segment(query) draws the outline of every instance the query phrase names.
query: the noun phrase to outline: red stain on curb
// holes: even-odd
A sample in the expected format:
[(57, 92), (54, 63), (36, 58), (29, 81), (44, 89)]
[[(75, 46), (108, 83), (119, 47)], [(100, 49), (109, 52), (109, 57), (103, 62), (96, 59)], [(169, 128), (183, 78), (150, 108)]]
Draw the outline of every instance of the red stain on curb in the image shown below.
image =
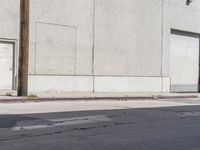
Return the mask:
[(62, 101), (90, 101), (107, 100), (116, 100), (120, 101), (135, 100), (147, 100), (170, 99), (177, 99), (194, 98), (198, 98), (198, 96), (194, 95), (189, 95), (187, 96), (139, 96), (131, 97), (127, 96), (121, 97), (69, 97), (57, 98), (53, 97), (39, 98), (23, 98), (1, 99), (0, 97), (0, 103), (20, 103), (37, 102), (45, 102)]

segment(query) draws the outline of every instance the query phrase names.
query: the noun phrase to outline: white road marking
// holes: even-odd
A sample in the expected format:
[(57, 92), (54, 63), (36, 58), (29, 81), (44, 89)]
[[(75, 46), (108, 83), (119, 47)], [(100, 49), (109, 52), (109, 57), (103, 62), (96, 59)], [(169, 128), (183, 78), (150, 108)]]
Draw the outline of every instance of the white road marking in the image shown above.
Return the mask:
[(189, 116), (193, 117), (191, 116), (197, 116), (195, 117), (200, 116), (200, 111), (196, 111), (198, 112), (183, 112), (180, 114), (179, 115), (179, 116), (186, 117), (191, 117)]
[(97, 115), (95, 116), (89, 116), (81, 117), (69, 118), (65, 118), (51, 119), (47, 119), (48, 121), (57, 122), (63, 122), (70, 121), (85, 120), (89, 120), (87, 119), (91, 120), (104, 121), (110, 121), (110, 119), (105, 115)]
[(42, 129), (47, 128), (57, 127), (68, 126), (72, 125), (85, 124), (99, 122), (107, 122), (112, 120), (110, 119), (105, 115), (98, 115), (96, 116), (87, 116), (83, 117), (67, 118), (50, 119), (47, 120), (52, 122), (52, 124), (38, 125), (21, 126), (16, 126), (12, 128), (13, 131), (26, 130)]

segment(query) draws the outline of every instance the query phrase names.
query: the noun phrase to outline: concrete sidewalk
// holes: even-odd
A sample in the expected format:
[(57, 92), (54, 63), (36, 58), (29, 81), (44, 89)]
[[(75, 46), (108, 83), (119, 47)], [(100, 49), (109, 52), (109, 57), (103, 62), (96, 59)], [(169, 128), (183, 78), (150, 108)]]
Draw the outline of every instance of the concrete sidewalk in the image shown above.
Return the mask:
[(180, 93), (65, 93), (48, 92), (44, 93), (35, 93), (28, 97), (4, 96), (0, 96), (0, 115), (11, 114), (25, 114), (44, 113), (74, 111), (82, 111), (103, 110), (126, 109), (139, 108), (165, 107), (183, 106), (200, 105), (200, 95), (197, 93), (184, 93), (186, 94)]
[(106, 110), (124, 109), (143, 108), (168, 107), (183, 106), (187, 106), (200, 105), (200, 95), (197, 93), (184, 94), (178, 93), (53, 93), (47, 92), (49, 93), (36, 93), (29, 97), (4, 96), (0, 96), (0, 115), (15, 114), (24, 114), (47, 113), (60, 112), (83, 111)]
[(85, 101), (55, 101), (43, 102), (15, 103), (9, 103), (11, 104), (1, 103), (0, 106), (0, 115), (5, 115), (24, 114), (29, 114), (46, 113), (63, 112), (84, 111), (106, 110), (130, 109), (137, 108), (150, 108), (165, 107), (186, 106), (191, 106), (200, 105), (200, 100), (194, 99), (190, 99), (190, 101), (185, 101), (161, 100), (129, 100), (125, 101), (113, 100)]

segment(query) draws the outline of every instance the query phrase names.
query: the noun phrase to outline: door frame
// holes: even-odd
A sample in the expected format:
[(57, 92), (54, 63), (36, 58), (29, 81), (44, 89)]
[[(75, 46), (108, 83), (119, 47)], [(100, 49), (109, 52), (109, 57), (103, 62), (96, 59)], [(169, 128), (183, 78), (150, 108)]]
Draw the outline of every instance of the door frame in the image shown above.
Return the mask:
[(16, 90), (17, 88), (17, 80), (18, 68), (17, 70), (18, 59), (17, 59), (18, 57), (17, 48), (18, 50), (17, 46), (18, 48), (17, 44), (17, 40), (13, 39), (10, 39), (0, 38), (0, 43), (7, 44), (12, 44), (13, 46), (13, 51), (12, 49), (13, 56), (12, 54), (13, 60), (13, 64), (12, 79), (12, 89), (10, 90)]
[[(192, 37), (198, 38), (199, 40), (199, 62), (198, 69), (199, 67), (198, 71), (199, 69), (198, 79), (198, 83), (197, 87), (198, 85), (197, 93), (200, 93), (200, 34), (198, 33), (191, 32), (175, 29), (171, 29), (170, 36), (171, 38), (171, 34), (180, 35)], [(171, 89), (171, 82), (170, 85), (170, 92), (172, 92)], [(170, 56), (171, 58), (171, 53)], [(170, 43), (171, 45), (171, 42)]]

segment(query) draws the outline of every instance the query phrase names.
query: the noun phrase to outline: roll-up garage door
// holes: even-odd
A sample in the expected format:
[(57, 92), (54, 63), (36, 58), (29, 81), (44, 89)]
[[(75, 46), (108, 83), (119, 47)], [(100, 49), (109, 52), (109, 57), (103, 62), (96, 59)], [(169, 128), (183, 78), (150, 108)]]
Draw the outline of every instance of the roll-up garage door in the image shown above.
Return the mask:
[(199, 36), (198, 34), (186, 33), (188, 32), (174, 31), (174, 29), (171, 33), (171, 37), (170, 58), (170, 66), (171, 86), (171, 92), (198, 92), (199, 76)]

